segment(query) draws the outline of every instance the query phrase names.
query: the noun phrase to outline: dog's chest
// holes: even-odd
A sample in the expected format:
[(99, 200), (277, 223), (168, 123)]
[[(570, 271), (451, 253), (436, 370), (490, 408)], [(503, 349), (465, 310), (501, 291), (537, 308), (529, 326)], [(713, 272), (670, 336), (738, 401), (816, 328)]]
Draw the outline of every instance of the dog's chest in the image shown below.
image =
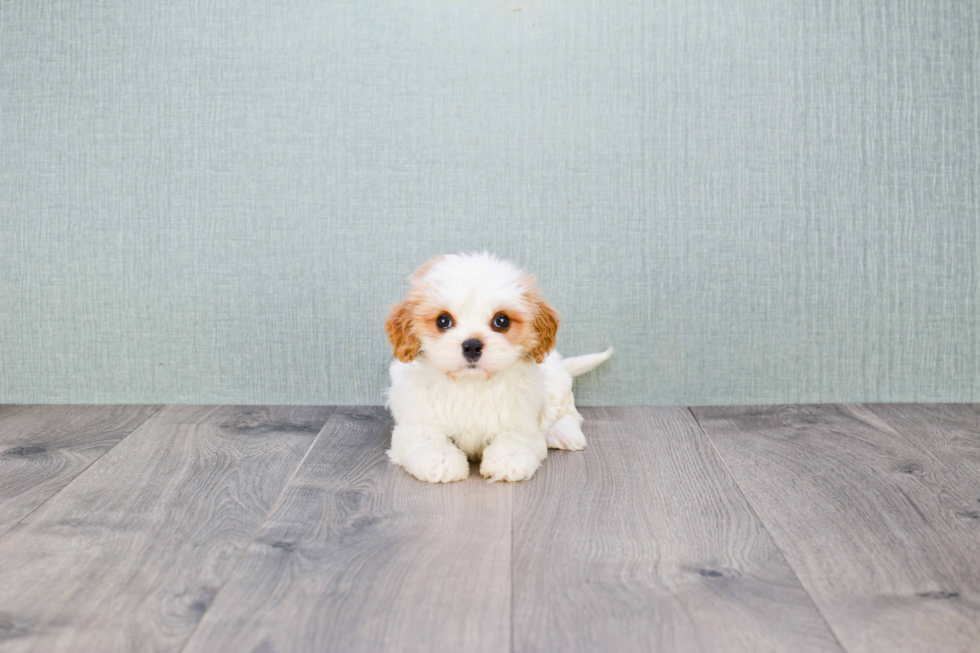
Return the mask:
[(397, 423), (415, 425), (435, 430), (449, 437), (465, 452), (472, 457), (477, 457), (496, 436), (507, 431), (540, 432), (540, 420), (545, 408), (546, 392), (543, 375), (536, 364), (518, 365), (485, 381), (473, 379), (453, 380), (443, 373), (416, 362), (410, 364), (396, 363), (392, 365), (391, 372), (393, 385), (389, 393), (389, 406)]
[(443, 419), (457, 429), (476, 432), (485, 431), (493, 433), (516, 427), (525, 418), (533, 400), (521, 397), (519, 390), (504, 383), (458, 382), (445, 383), (438, 397), (434, 397), (436, 406), (441, 409)]
[(477, 455), (499, 434), (508, 431), (538, 430), (539, 417), (544, 406), (545, 395), (542, 383), (519, 378), (502, 378), (493, 383), (449, 382), (441, 385), (430, 398), (434, 419), (464, 452), (470, 455)]

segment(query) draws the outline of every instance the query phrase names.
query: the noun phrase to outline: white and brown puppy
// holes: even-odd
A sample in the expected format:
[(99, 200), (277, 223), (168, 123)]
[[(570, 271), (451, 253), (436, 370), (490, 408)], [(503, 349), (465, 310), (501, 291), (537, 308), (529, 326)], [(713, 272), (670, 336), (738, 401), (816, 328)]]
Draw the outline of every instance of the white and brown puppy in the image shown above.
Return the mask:
[(515, 266), (485, 254), (439, 256), (423, 265), (410, 277), (411, 287), (406, 297), (391, 309), (385, 328), (397, 359), (390, 367), (391, 384), (387, 403), (396, 421), (388, 456), (419, 480), (436, 483), (463, 480), (469, 475), (468, 459), (481, 460), (480, 473), (489, 480), (520, 481), (531, 477), (546, 457), (547, 448), (581, 450), (586, 444), (581, 428), (583, 419), (574, 406), (572, 378), (593, 369), (611, 356), (612, 351), (566, 359), (553, 352), (559, 321), (557, 313), (535, 289), (534, 279)]

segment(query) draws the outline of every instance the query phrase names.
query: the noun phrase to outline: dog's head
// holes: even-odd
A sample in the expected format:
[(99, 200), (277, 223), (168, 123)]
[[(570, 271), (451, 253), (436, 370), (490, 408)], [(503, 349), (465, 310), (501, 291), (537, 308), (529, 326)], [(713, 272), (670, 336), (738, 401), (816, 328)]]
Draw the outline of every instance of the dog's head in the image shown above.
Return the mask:
[(538, 294), (534, 279), (513, 265), (485, 254), (439, 256), (425, 263), (410, 277), (411, 287), (406, 297), (392, 308), (384, 327), (397, 359), (408, 363), (421, 355), (430, 364), (455, 379), (466, 376), (488, 378), (527, 357), (541, 363), (554, 346), (559, 322), (557, 312)]

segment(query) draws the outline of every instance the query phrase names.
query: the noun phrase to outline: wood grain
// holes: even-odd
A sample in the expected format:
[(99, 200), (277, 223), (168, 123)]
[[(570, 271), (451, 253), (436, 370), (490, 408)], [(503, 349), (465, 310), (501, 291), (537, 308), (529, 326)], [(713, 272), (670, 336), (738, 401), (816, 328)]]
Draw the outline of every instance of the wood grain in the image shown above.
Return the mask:
[(0, 643), (5, 651), (166, 651), (179, 649), (228, 576), (329, 415), (329, 408), (275, 407), (212, 407), (166, 406), (77, 478), (72, 484), (14, 527), (0, 543)]
[(473, 471), (469, 480), (442, 486), (421, 483), (390, 463), (383, 454), (390, 437), (391, 421), (381, 408), (338, 409), (287, 488), (284, 495), (187, 646), (188, 653), (218, 651), (500, 651), (509, 649), (510, 595), (510, 543), (512, 484), (487, 484)]
[(847, 650), (856, 653), (867, 651), (976, 651), (980, 640), (980, 521), (971, 516), (977, 507), (977, 493), (962, 484), (962, 475), (956, 475), (862, 406), (823, 406), (700, 408), (693, 411), (745, 494)]
[(57, 492), (154, 413), (161, 406), (85, 406), (51, 405), (24, 406), (0, 405), (0, 537), (24, 517)]
[(49, 406), (0, 406), (0, 540), (0, 651), (289, 651), (293, 650), (756, 651), (846, 651), (975, 651), (980, 640), (980, 409), (970, 405), (850, 405), (693, 409), (701, 427), (685, 409), (613, 408), (585, 410), (589, 450), (572, 453), (554, 451), (529, 483), (488, 485), (474, 473), (464, 482), (437, 487), (415, 481), (384, 458), (392, 424), (381, 408), (330, 408), (193, 407)]
[(871, 404), (864, 407), (885, 421), (905, 438), (933, 457), (952, 474), (956, 474), (958, 482), (964, 489), (969, 488), (978, 496), (977, 504), (963, 514), (967, 517), (980, 521), (980, 409), (977, 405), (965, 404)]
[(605, 408), (585, 410), (588, 450), (580, 453), (549, 452), (549, 460), (533, 481), (515, 486), (514, 525), (514, 651), (840, 651), (839, 646), (811, 601), (686, 409)]

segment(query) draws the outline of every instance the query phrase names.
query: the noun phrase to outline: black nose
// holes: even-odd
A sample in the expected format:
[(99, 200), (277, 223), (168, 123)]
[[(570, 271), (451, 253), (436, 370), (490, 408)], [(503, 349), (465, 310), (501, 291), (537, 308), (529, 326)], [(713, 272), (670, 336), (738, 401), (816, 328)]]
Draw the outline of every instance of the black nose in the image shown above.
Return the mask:
[(478, 360), (482, 353), (483, 344), (480, 340), (474, 339), (468, 339), (462, 343), (462, 352), (465, 359), (470, 362), (474, 362)]

